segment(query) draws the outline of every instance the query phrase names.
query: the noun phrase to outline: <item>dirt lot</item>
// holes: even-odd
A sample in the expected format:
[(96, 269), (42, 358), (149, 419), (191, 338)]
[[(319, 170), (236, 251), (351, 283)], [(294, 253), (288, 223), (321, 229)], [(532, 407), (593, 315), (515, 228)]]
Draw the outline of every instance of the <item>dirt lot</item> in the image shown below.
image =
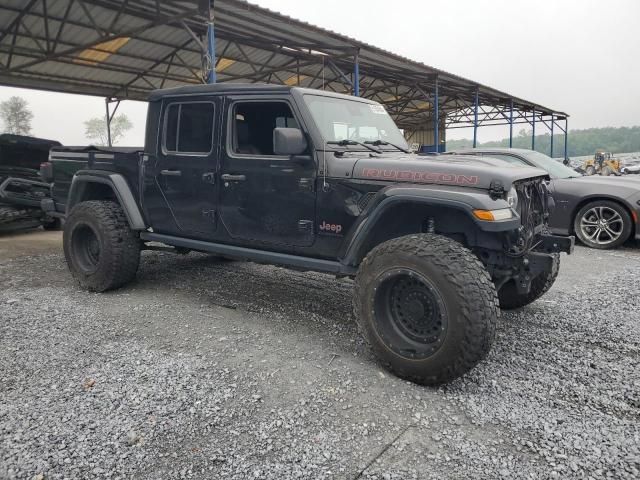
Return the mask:
[(248, 263), (224, 262), (201, 254), (175, 255), (145, 252), (137, 284), (109, 294), (87, 294), (74, 286), (61, 254), (60, 235), (36, 231), (0, 238), (0, 478), (346, 478), (637, 478), (640, 474), (640, 250), (601, 252), (580, 248), (563, 262), (558, 282), (544, 298), (519, 312), (503, 313), (492, 354), (470, 374), (448, 386), (436, 389), (422, 387), (397, 379), (378, 367), (359, 337), (351, 313), (351, 282), (313, 273), (300, 273)]

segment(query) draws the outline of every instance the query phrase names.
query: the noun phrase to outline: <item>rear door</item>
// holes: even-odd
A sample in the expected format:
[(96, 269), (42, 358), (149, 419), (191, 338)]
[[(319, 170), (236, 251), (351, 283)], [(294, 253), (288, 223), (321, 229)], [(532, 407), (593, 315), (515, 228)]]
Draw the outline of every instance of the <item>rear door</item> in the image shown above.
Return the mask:
[(157, 157), (145, 159), (145, 192), (144, 199), (145, 209), (155, 231), (170, 234), (208, 238), (212, 237), (216, 229), (216, 171), (218, 167), (218, 135), (216, 127), (219, 123), (220, 105), (217, 97), (196, 100), (165, 100), (160, 120)]
[(315, 164), (309, 151), (298, 157), (275, 155), (273, 149), (273, 130), (277, 127), (304, 128), (293, 104), (285, 97), (252, 98), (228, 98), (226, 111), (227, 119), (226, 138), (222, 164), (219, 207), (221, 219), (228, 233), (232, 238), (243, 241), (292, 246), (308, 246), (314, 242), (315, 194)]

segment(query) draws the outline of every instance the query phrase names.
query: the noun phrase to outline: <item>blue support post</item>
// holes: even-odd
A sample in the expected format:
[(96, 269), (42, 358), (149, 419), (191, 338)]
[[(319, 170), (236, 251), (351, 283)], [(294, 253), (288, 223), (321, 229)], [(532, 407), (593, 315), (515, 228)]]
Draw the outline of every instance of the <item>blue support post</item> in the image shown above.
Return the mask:
[(216, 64), (215, 41), (214, 15), (213, 4), (213, 0), (212, 0), (209, 6), (209, 20), (207, 26), (207, 54), (210, 66), (210, 70), (207, 79), (207, 84), (215, 84), (217, 80), (216, 73)]
[(550, 154), (551, 158), (553, 158), (554, 144), (554, 123), (555, 121), (553, 113), (551, 119), (551, 124), (550, 131), (551, 129), (550, 146)]
[(535, 107), (532, 111), (533, 115), (532, 126), (532, 140), (531, 149), (534, 150), (535, 150), (535, 137), (536, 133), (535, 128), (536, 124)]
[(564, 158), (567, 159), (568, 159), (568, 118), (565, 118), (565, 129), (564, 148)]
[(513, 148), (513, 99), (511, 99), (510, 102), (510, 112), (509, 131), (509, 148)]
[(478, 121), (479, 93), (479, 89), (477, 86), (475, 91), (474, 110), (474, 120), (473, 143), (473, 148), (476, 148), (477, 144), (477, 137)]
[(439, 154), (439, 92), (438, 79), (436, 76), (435, 80), (434, 103), (433, 107), (434, 109), (434, 138), (435, 152)]
[(356, 50), (356, 52), (354, 60), (354, 68), (353, 91), (353, 95), (355, 96), (359, 96), (360, 92), (359, 83), (360, 83), (359, 60), (359, 50)]

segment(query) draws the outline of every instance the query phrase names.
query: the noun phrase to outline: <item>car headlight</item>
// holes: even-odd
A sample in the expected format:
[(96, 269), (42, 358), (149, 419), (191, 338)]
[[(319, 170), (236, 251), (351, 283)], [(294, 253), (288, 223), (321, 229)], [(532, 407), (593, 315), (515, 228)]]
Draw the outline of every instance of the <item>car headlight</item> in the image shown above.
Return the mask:
[(513, 212), (511, 208), (504, 208), (506, 209), (486, 210), (474, 210), (473, 213), (475, 217), (481, 220), (488, 221), (496, 221), (505, 220), (513, 218)]
[(518, 201), (518, 197), (517, 190), (513, 186), (508, 193), (507, 198), (508, 203), (511, 208), (515, 211), (517, 211)]

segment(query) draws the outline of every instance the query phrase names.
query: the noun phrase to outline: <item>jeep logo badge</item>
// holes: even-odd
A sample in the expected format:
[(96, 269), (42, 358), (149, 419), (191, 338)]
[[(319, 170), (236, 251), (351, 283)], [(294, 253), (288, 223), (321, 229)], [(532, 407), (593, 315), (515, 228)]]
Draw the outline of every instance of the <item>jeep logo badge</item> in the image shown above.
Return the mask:
[(322, 232), (332, 233), (336, 234), (340, 234), (342, 230), (342, 225), (336, 224), (330, 224), (325, 221), (323, 221), (323, 223), (319, 226), (319, 230)]

